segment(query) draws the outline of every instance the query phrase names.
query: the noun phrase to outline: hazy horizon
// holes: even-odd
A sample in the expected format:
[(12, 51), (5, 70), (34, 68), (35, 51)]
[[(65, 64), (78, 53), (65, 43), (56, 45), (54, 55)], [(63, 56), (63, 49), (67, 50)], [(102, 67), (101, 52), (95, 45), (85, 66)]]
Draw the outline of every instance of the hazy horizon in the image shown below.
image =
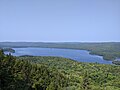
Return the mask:
[(0, 38), (0, 42), (120, 42), (120, 0), (59, 0), (61, 1), (55, 0), (46, 0), (42, 1), (38, 0), (9, 0), (0, 0), (0, 34), (1, 32)]
[(60, 42), (56, 41), (42, 41), (44, 42), (38, 41), (0, 41), (0, 43), (120, 43), (119, 41), (110, 42), (108, 41), (104, 42), (106, 41), (100, 42), (101, 41), (91, 42), (93, 41), (84, 42), (80, 41), (82, 42), (76, 42), (72, 41), (74, 42), (70, 41), (58, 41)]

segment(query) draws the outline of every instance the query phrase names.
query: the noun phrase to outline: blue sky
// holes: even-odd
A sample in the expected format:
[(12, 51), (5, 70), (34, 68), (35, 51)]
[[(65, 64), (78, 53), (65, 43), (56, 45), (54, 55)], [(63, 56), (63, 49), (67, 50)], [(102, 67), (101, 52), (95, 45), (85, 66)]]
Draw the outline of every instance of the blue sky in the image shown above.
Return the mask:
[(0, 0), (0, 41), (29, 41), (50, 42), (115, 42), (119, 41), (120, 43), (120, 0)]

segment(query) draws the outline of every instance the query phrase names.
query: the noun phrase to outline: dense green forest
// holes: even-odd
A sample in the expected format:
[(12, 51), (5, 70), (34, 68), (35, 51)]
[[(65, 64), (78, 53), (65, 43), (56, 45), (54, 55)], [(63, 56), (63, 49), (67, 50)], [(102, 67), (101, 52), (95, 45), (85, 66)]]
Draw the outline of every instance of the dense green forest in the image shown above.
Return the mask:
[(4, 55), (3, 51), (0, 51), (0, 90), (61, 90), (68, 86), (67, 83), (68, 82), (67, 78), (56, 69), (54, 68), (49, 69), (48, 66), (41, 64), (33, 64), (32, 62), (32, 64), (27, 60), (16, 60), (16, 58), (10, 55)]
[(65, 58), (57, 57), (40, 57), (28, 56), (18, 57), (14, 57), (10, 55), (4, 55), (3, 51), (1, 49), (0, 54), (0, 90), (120, 90), (120, 66), (113, 65), (109, 65), (93, 63), (87, 63), (77, 62), (73, 60)]
[(0, 46), (1, 48), (4, 47), (14, 48), (16, 47), (20, 48), (18, 47), (35, 47), (50, 48), (58, 48), (73, 49), (86, 50), (90, 51), (90, 54), (94, 54), (98, 55), (103, 56), (104, 59), (107, 60), (115, 60), (116, 58), (120, 58), (120, 42), (114, 42), (98, 43), (85, 43), (73, 42), (57, 43), (50, 43), (34, 42), (0, 42)]

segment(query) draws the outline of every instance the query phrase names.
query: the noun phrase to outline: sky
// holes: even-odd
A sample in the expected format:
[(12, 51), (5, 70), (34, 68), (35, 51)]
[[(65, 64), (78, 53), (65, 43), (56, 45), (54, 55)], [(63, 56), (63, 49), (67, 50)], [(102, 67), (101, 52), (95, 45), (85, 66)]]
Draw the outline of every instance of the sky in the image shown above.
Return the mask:
[(0, 0), (0, 42), (8, 41), (15, 42), (27, 41), (28, 42), (120, 42), (120, 0)]

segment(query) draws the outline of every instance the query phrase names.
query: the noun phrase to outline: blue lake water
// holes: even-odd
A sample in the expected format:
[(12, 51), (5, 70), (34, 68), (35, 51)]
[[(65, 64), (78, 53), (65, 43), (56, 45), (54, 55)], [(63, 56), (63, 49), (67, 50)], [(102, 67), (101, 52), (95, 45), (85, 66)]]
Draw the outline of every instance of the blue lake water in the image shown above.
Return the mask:
[(102, 56), (94, 55), (90, 55), (88, 51), (84, 50), (80, 50), (68, 49), (63, 49), (49, 48), (13, 48), (15, 51), (16, 52), (12, 54), (15, 56), (27, 55), (40, 56), (53, 56), (62, 57), (69, 58), (75, 60), (79, 62), (89, 62), (96, 63), (94, 62), (105, 64), (112, 64), (112, 62), (110, 61), (104, 60)]

